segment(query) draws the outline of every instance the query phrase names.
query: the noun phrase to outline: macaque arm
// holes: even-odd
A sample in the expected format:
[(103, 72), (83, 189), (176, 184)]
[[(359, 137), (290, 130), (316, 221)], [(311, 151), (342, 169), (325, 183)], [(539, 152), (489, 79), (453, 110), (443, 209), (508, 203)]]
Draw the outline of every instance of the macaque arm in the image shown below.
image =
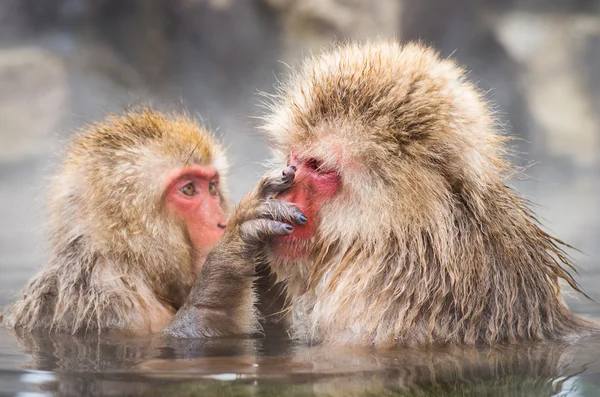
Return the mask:
[(172, 321), (161, 333), (165, 336), (187, 338), (209, 337), (252, 333), (260, 330), (255, 305), (256, 297), (253, 288), (256, 258), (267, 243), (277, 236), (285, 236), (291, 234), (294, 229), (292, 223), (299, 225), (306, 224), (307, 217), (295, 206), (272, 199), (275, 194), (286, 190), (292, 185), (295, 174), (295, 167), (288, 167), (278, 176), (267, 176), (262, 179), (254, 190), (243, 199), (229, 223), (221, 239), (208, 257), (201, 270), (197, 280), (185, 302)]

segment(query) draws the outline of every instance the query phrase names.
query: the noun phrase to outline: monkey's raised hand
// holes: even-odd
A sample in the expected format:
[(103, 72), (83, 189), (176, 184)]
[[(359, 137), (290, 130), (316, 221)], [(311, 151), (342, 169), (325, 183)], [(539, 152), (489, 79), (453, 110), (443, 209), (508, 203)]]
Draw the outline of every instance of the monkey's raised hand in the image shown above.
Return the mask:
[(293, 185), (296, 169), (292, 165), (277, 175), (266, 175), (254, 189), (243, 198), (228, 224), (222, 237), (209, 255), (191, 292), (171, 323), (162, 332), (163, 336), (186, 338), (205, 337), (253, 333), (259, 329), (258, 318), (254, 305), (256, 300), (252, 285), (255, 268), (255, 257), (275, 236), (285, 236), (291, 234), (295, 228), (291, 224), (304, 225), (308, 218), (295, 206), (274, 199), (275, 195), (286, 190)]
[(266, 242), (270, 241), (273, 237), (290, 235), (294, 229), (292, 223), (303, 225), (307, 222), (307, 217), (295, 206), (273, 199), (273, 196), (288, 189), (293, 183), (296, 169), (293, 165), (283, 170), (280, 176), (276, 177), (267, 176), (260, 181), (255, 190), (243, 199), (234, 217), (234, 223), (232, 229), (239, 225), (237, 233), (233, 230), (233, 236), (239, 235), (240, 240), (246, 244), (245, 251), (252, 254), (264, 247)]

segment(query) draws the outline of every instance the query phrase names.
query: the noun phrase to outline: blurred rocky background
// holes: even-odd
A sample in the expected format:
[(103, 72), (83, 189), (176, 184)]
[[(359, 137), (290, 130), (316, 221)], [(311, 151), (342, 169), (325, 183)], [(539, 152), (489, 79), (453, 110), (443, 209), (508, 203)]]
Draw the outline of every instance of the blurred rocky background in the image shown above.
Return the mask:
[[(514, 183), (526, 196), (541, 204), (538, 210), (547, 228), (583, 252), (571, 252), (582, 268), (577, 278), (595, 299), (600, 301), (600, 0), (93, 0), (1, 0), (0, 5), (0, 273), (0, 304), (6, 303), (43, 261), (43, 209), (47, 176), (53, 171), (65, 139), (79, 126), (143, 101), (164, 109), (186, 109), (214, 129), (228, 146), (233, 165), (230, 181), (236, 201), (254, 184), (263, 171), (261, 161), (269, 154), (265, 139), (254, 128), (253, 116), (261, 114), (259, 91), (272, 93), (275, 80), (302, 56), (338, 40), (386, 37), (423, 41), (437, 47), (444, 56), (451, 56), (471, 70), (470, 76), (493, 102), (507, 134), (522, 138), (515, 144), (520, 153), (514, 160), (525, 166), (532, 181)], [(600, 307), (591, 301), (569, 301), (578, 312), (599, 317)]]

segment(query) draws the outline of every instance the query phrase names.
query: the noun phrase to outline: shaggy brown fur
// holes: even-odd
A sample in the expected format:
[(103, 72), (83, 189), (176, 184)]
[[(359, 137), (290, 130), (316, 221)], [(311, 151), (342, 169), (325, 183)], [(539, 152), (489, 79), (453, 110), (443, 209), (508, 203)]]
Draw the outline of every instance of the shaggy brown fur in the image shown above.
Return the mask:
[[(506, 139), (497, 132), (486, 102), (453, 61), (440, 59), (433, 50), (414, 44), (402, 46), (393, 41), (362, 45), (348, 44), (310, 59), (281, 88), (263, 128), (271, 134), (275, 148), (274, 166), (299, 165), (283, 172), (299, 180), (279, 184), (277, 201), (260, 187), (275, 182), (268, 176), (238, 207), (221, 242), (212, 253), (190, 296), (165, 334), (184, 338), (242, 332), (249, 327), (252, 309), (228, 299), (226, 303), (203, 291), (217, 280), (241, 297), (243, 290), (251, 292), (251, 285), (240, 275), (253, 269), (252, 255), (261, 243), (272, 271), (286, 289), (292, 336), (311, 342), (388, 346), (398, 344), (489, 344), (535, 340), (571, 338), (596, 330), (596, 326), (570, 313), (561, 296), (559, 281), (564, 280), (575, 290), (580, 289), (566, 269), (571, 267), (559, 241), (541, 229), (525, 202), (506, 183), (514, 168), (505, 159)], [(298, 233), (270, 244), (281, 222), (290, 222), (298, 211), (284, 197), (306, 199), (300, 210), (310, 212), (308, 223), (296, 223)], [(314, 192), (326, 192), (331, 198), (325, 198)]]
[[(180, 221), (165, 210), (164, 197), (168, 173), (192, 165), (213, 165), (221, 174), (221, 182), (226, 168), (226, 163), (222, 150), (211, 134), (184, 115), (169, 116), (145, 108), (121, 116), (110, 116), (107, 121), (84, 128), (71, 143), (61, 168), (54, 179), (49, 196), (49, 257), (47, 263), (26, 287), (21, 298), (9, 308), (4, 317), (6, 326), (30, 330), (35, 328), (68, 332), (114, 330), (141, 332), (158, 331), (169, 321), (188, 293), (196, 277), (194, 270), (196, 258), (189, 236)], [(221, 206), (227, 211), (228, 201), (223, 197)]]
[(275, 145), (275, 166), (284, 166), (292, 151), (300, 158), (316, 158), (341, 175), (341, 189), (337, 195), (322, 207), (311, 260), (287, 261), (274, 258), (270, 265), (281, 282), (286, 282), (294, 335), (304, 340), (348, 344), (468, 344), (570, 338), (597, 328), (571, 313), (562, 299), (559, 281), (563, 280), (579, 292), (579, 288), (566, 269), (572, 267), (561, 247), (563, 243), (542, 230), (525, 201), (505, 183), (514, 169), (505, 159), (506, 139), (498, 133), (486, 102), (473, 84), (465, 80), (465, 72), (451, 60), (441, 60), (435, 52), (416, 43), (402, 46), (395, 42), (380, 42), (362, 45), (347, 44), (308, 60), (279, 90), (263, 128), (271, 134)]

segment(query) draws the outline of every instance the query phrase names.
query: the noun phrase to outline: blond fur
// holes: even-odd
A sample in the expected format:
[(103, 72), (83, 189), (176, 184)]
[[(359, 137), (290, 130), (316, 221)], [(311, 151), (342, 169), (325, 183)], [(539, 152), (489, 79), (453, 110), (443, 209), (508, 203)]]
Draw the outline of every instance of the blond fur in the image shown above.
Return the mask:
[[(79, 132), (69, 146), (61, 168), (53, 179), (49, 195), (48, 210), (49, 218), (48, 261), (25, 288), (21, 297), (9, 308), (4, 317), (5, 325), (30, 330), (35, 328), (68, 332), (118, 330), (137, 332), (157, 332), (169, 321), (188, 293), (194, 281), (194, 252), (187, 232), (181, 223), (165, 209), (163, 197), (169, 173), (187, 166), (214, 164), (224, 179), (226, 163), (222, 149), (211, 134), (184, 114), (169, 116), (147, 108), (140, 108), (119, 116), (111, 116), (104, 122), (88, 126)], [(229, 203), (225, 198), (222, 203), (226, 210)]]
[(562, 248), (564, 244), (541, 229), (527, 203), (506, 184), (515, 168), (505, 159), (507, 138), (499, 134), (485, 99), (453, 61), (439, 58), (435, 51), (418, 44), (401, 45), (394, 41), (339, 45), (331, 51), (310, 58), (279, 88), (263, 127), (273, 138), (276, 166), (282, 168), (293, 150), (299, 158), (319, 158), (327, 168), (337, 170), (342, 178), (339, 194), (321, 208), (313, 257), (300, 263), (273, 259), (272, 268), (280, 280), (286, 283), (293, 333), (301, 339), (344, 344), (470, 344), (570, 338), (589, 332), (597, 327), (572, 314), (563, 301), (559, 281), (563, 280), (579, 292), (579, 286), (566, 270), (572, 267)]

